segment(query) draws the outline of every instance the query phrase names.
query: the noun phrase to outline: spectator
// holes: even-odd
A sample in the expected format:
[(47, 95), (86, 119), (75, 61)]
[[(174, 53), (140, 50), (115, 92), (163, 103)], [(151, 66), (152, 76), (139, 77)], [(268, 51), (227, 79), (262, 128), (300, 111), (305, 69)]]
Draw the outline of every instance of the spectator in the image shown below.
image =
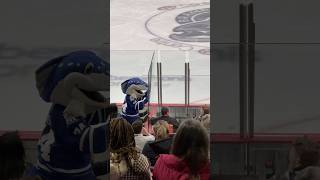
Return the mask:
[(158, 140), (164, 139), (168, 137), (169, 137), (169, 124), (164, 120), (160, 120), (156, 122), (153, 127), (154, 131), (154, 133), (157, 141)]
[(132, 127), (125, 119), (121, 118), (116, 118), (111, 120), (110, 127), (110, 175), (111, 179), (119, 179), (142, 180), (146, 180), (151, 178), (150, 166), (148, 161), (146, 157), (137, 151), (134, 138), (134, 132)]
[(209, 137), (206, 131), (199, 121), (191, 120), (186, 120), (181, 124), (176, 133), (173, 140), (173, 143), (171, 153), (173, 154), (162, 154), (157, 161), (153, 171), (154, 179), (156, 180), (160, 180), (164, 179), (169, 180), (173, 180), (177, 179), (182, 180), (209, 180)]
[(289, 152), (289, 165), (288, 170), (283, 177), (279, 178), (282, 180), (318, 180), (320, 179), (320, 175), (319, 158), (320, 160), (319, 144), (305, 137), (301, 138), (299, 138), (295, 140)]
[(178, 129), (179, 123), (176, 119), (169, 116), (169, 109), (166, 107), (162, 107), (161, 112), (161, 116), (156, 118), (151, 118), (151, 124), (154, 125), (157, 121), (162, 120), (163, 120), (172, 125), (173, 125), (174, 131), (176, 131), (177, 127)]
[(155, 137), (147, 132), (145, 128), (143, 126), (143, 122), (140, 120), (136, 120), (132, 125), (134, 131), (136, 146), (140, 152), (148, 141), (154, 141), (155, 139)]
[(153, 126), (155, 137), (155, 141), (151, 141), (146, 143), (142, 151), (143, 154), (149, 159), (151, 166), (154, 166), (156, 162), (157, 158), (160, 153), (168, 154), (169, 153), (172, 141), (172, 139), (173, 138), (169, 137), (169, 125), (166, 121), (162, 120), (160, 120)]
[(109, 119), (112, 119), (118, 117), (118, 108), (116, 104), (112, 103), (113, 104), (109, 104), (111, 105), (107, 108), (105, 110), (107, 116), (106, 119), (107, 117), (107, 122), (111, 120)]
[(202, 125), (206, 128), (209, 133), (210, 131), (210, 120), (211, 122), (210, 118), (209, 107), (205, 106), (203, 106), (201, 112), (200, 116), (196, 119), (199, 120)]
[(3, 134), (0, 138), (0, 179), (3, 180), (20, 180), (18, 179), (25, 180), (41, 180), (41, 178), (39, 177), (23, 177), (25, 170), (26, 166), (25, 157), (25, 149), (24, 149), (22, 141), (19, 136), (17, 132), (10, 132)]

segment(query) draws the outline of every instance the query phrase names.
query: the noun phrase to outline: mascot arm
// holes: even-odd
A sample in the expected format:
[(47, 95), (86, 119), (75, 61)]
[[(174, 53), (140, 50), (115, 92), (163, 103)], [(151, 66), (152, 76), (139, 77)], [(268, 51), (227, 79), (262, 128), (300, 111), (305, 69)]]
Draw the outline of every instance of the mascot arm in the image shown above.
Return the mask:
[(64, 119), (63, 114), (59, 109), (55, 110), (61, 106), (51, 109), (47, 122), (49, 127), (50, 126), (54, 133), (54, 138), (56, 143), (63, 144), (70, 144), (68, 145), (76, 144), (80, 146), (80, 150), (84, 152), (88, 152), (95, 153), (104, 152), (106, 149), (107, 138), (106, 135), (108, 135), (107, 131), (108, 131), (106, 119), (105, 117), (104, 119), (105, 113), (103, 110), (99, 111), (93, 114), (91, 124), (84, 123), (83, 121), (77, 121), (77, 119), (74, 119), (74, 123), (72, 120), (68, 120)]
[(137, 101), (136, 101), (135, 105), (135, 109), (138, 110), (142, 110), (143, 109), (145, 104), (149, 102), (149, 97), (147, 92), (142, 98), (141, 100)]
[(140, 100), (135, 103), (135, 109), (138, 110), (142, 110), (143, 109), (145, 104), (149, 101), (147, 97), (145, 96), (146, 97), (142, 97), (144, 98)]
[(100, 124), (90, 126), (84, 130), (81, 136), (79, 145), (80, 151), (88, 153), (101, 153), (106, 151), (108, 137), (107, 139), (107, 132), (109, 128), (107, 128), (107, 123), (98, 123)]

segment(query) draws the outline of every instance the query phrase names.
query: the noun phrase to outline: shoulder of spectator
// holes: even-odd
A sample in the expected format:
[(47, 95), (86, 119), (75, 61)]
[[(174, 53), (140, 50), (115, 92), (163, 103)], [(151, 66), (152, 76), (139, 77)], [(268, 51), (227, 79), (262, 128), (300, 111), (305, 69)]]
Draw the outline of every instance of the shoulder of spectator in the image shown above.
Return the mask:
[(150, 141), (154, 141), (155, 140), (155, 136), (154, 136), (151, 134), (148, 135), (144, 137), (146, 138), (148, 142)]
[(162, 160), (163, 162), (164, 155), (162, 154), (160, 154), (157, 159), (156, 164), (155, 162), (155, 166), (163, 163)]
[(136, 170), (140, 172), (145, 172), (149, 171), (150, 165), (148, 160), (146, 156), (140, 153), (138, 154), (139, 156), (137, 160), (135, 160), (134, 165), (135, 167), (136, 165)]

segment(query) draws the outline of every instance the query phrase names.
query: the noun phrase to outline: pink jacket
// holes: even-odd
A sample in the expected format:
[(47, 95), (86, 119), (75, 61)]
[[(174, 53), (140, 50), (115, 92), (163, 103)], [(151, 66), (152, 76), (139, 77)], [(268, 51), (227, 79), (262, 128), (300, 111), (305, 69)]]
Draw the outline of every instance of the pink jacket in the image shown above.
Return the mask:
[[(171, 154), (161, 154), (156, 163), (154, 168), (153, 173), (154, 180), (188, 180), (189, 178), (189, 174), (190, 172), (186, 162), (181, 160), (177, 157)], [(200, 178), (202, 180), (209, 180), (210, 175), (209, 164), (208, 162), (208, 164), (203, 166), (199, 172)]]

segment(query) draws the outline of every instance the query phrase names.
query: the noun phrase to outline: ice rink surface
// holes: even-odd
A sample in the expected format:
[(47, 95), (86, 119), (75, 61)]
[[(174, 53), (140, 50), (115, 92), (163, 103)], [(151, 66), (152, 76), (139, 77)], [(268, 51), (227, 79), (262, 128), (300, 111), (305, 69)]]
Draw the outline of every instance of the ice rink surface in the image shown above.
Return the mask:
[[(210, 104), (210, 57), (209, 53), (210, 49), (210, 13), (209, 9), (210, 5), (210, 1), (188, 0), (178, 0), (174, 1), (164, 0), (160, 1), (156, 0), (142, 0), (138, 1), (132, 0), (113, 0), (111, 3), (111, 16), (110, 21), (111, 39), (110, 43), (111, 49), (111, 102), (122, 102), (124, 97), (120, 89), (120, 83), (129, 77), (136, 76), (143, 78), (147, 76), (152, 55), (154, 50), (161, 50), (160, 53), (162, 65), (163, 83), (163, 103), (184, 104), (184, 67), (186, 51), (190, 51), (190, 70), (191, 74), (190, 91), (190, 103), (195, 104)], [(152, 102), (157, 102), (156, 91), (152, 91)], [(156, 67), (153, 72), (156, 77)]]
[[(188, 0), (141, 0), (137, 1), (133, 0), (113, 0), (110, 5), (111, 9), (110, 25), (111, 39), (110, 41), (112, 50), (152, 50), (157, 49), (166, 50), (183, 49), (187, 50), (198, 49), (209, 49), (210, 29), (210, 14), (209, 10), (210, 6), (210, 1)], [(178, 32), (174, 32), (175, 27)]]

